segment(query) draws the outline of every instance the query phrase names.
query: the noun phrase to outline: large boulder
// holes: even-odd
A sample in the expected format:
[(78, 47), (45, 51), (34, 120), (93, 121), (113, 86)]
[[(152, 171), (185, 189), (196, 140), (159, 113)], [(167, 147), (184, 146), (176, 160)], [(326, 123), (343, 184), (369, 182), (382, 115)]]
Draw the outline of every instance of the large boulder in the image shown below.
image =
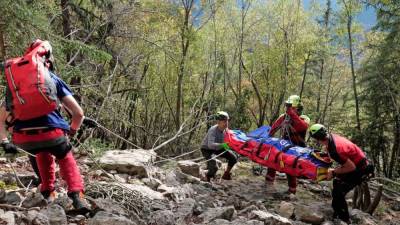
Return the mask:
[(296, 204), (295, 209), (295, 216), (297, 220), (307, 223), (315, 225), (319, 225), (323, 223), (326, 218), (331, 218), (332, 216), (332, 209), (329, 204), (323, 203), (319, 203), (315, 202), (315, 203), (309, 205), (303, 204)]
[(230, 207), (211, 208), (208, 209), (203, 213), (199, 216), (203, 221), (205, 223), (211, 222), (212, 221), (218, 219), (232, 220), (233, 217), (236, 212), (236, 211), (233, 206), (228, 206)]
[(264, 211), (258, 210), (256, 210), (251, 212), (250, 219), (254, 219), (262, 221), (264, 221), (265, 224), (274, 225), (292, 225), (292, 222), (286, 218), (280, 216), (276, 214)]
[(136, 223), (123, 216), (113, 214), (108, 212), (102, 211), (100, 211), (92, 218), (88, 220), (88, 225), (136, 225)]
[(114, 150), (108, 151), (100, 158), (99, 163), (104, 169), (109, 170), (114, 170), (120, 173), (125, 173), (138, 176), (140, 178), (149, 177), (149, 169), (147, 165), (151, 163), (155, 158), (157, 154), (154, 151), (150, 150), (134, 149), (136, 150)]
[(61, 206), (56, 204), (52, 204), (46, 209), (44, 209), (40, 212), (49, 218), (48, 219), (50, 224), (53, 225), (67, 225), (67, 218), (64, 210)]
[(178, 162), (178, 166), (181, 170), (183, 173), (191, 175), (195, 177), (200, 177), (200, 164), (192, 161), (190, 160), (183, 160)]

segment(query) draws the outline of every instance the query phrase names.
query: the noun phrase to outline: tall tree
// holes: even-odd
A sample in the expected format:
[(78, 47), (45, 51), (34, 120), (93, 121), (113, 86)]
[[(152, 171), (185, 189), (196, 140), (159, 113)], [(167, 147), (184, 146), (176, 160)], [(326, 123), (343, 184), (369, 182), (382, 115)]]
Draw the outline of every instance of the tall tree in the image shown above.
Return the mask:
[(356, 14), (357, 14), (360, 7), (358, 0), (342, 0), (344, 13), (345, 18), (346, 22), (347, 37), (348, 41), (349, 61), (351, 70), (353, 91), (355, 104), (356, 122), (356, 127), (358, 131), (361, 131), (360, 110), (358, 92), (357, 89), (357, 79), (355, 71), (354, 53), (354, 49), (353, 47), (354, 43), (353, 36), (353, 20)]

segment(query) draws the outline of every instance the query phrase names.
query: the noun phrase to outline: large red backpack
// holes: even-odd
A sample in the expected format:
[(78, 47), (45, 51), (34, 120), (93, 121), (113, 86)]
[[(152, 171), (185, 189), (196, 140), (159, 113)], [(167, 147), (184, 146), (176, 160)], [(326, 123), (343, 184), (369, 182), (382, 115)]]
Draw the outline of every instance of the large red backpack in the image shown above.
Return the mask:
[(56, 110), (58, 105), (57, 100), (57, 93), (55, 84), (49, 73), (45, 63), (46, 58), (51, 54), (51, 45), (46, 41), (36, 40), (26, 51), (23, 57), (20, 57), (7, 60), (5, 68), (5, 72), (8, 89), (8, 94), (7, 103), (10, 107), (14, 119), (21, 120), (28, 120), (46, 115)]

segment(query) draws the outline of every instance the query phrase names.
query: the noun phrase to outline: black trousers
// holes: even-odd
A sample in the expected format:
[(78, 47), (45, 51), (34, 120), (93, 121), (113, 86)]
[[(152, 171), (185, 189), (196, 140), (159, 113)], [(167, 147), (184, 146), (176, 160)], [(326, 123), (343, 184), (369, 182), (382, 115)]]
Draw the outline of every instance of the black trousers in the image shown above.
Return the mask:
[(338, 218), (343, 221), (348, 222), (350, 218), (347, 203), (345, 198), (346, 194), (356, 187), (362, 183), (362, 177), (364, 174), (363, 170), (356, 169), (356, 171), (345, 174), (339, 176), (333, 180), (332, 201), (332, 207), (334, 211), (334, 218)]
[(218, 168), (217, 163), (215, 159), (209, 160), (212, 158), (216, 155), (220, 155), (219, 157), (225, 158), (228, 162), (228, 167), (233, 167), (237, 162), (237, 155), (229, 151), (222, 150), (202, 149), (201, 150), (202, 154), (205, 159), (208, 160), (207, 163), (207, 168), (208, 170), (207, 177), (215, 177), (216, 172), (217, 174)]
[[(72, 146), (69, 141), (65, 140), (65, 142), (62, 142), (62, 143), (47, 149), (45, 151), (49, 152), (53, 155), (58, 159), (61, 159), (65, 157), (68, 152), (72, 149)], [(37, 163), (36, 158), (32, 156), (29, 156), (29, 159), (32, 167), (35, 173), (38, 178), (38, 180), (33, 183), (36, 187), (37, 186), (41, 183), (41, 177), (39, 171), (39, 169)], [(28, 152), (32, 153), (30, 154), (35, 154), (41, 151), (39, 150), (32, 150)]]

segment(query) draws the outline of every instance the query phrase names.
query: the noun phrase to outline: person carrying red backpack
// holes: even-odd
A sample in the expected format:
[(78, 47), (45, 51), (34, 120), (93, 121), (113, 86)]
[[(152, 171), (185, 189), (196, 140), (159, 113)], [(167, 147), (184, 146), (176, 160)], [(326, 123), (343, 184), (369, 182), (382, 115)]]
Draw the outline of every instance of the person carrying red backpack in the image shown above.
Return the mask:
[[(71, 90), (66, 83), (48, 69), (52, 66), (52, 48), (48, 41), (35, 40), (27, 49), (23, 57), (7, 60), (4, 66), (7, 83), (6, 90), (6, 99), (0, 108), (0, 135), (1, 145), (7, 156), (15, 156), (19, 147), (35, 155), (41, 179), (40, 192), (49, 203), (55, 200), (55, 158), (59, 164), (61, 177), (66, 181), (68, 188), (68, 196), (72, 199), (74, 208), (79, 209), (88, 208), (83, 198), (84, 186), (80, 172), (72, 153), (69, 139), (74, 136), (81, 125), (84, 118), (83, 110), (74, 98)], [(59, 103), (68, 108), (72, 115), (71, 124), (66, 123), (59, 110)], [(13, 118), (12, 142), (7, 139), (6, 121), (10, 114)]]

